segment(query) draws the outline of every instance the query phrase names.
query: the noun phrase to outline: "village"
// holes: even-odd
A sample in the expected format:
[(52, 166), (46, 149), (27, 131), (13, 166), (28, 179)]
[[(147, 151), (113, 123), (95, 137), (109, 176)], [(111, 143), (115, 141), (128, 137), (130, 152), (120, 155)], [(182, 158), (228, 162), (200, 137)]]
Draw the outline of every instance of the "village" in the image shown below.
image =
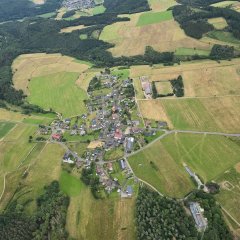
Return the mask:
[[(95, 163), (96, 173), (99, 178), (99, 182), (106, 193), (109, 194), (116, 192), (122, 197), (132, 197), (138, 183), (138, 179), (134, 174), (127, 160), (128, 155), (140, 149), (159, 136), (167, 127), (167, 123), (159, 122), (155, 122), (153, 127), (151, 122), (144, 120), (139, 113), (135, 99), (135, 92), (132, 79), (123, 75), (120, 70), (117, 74), (112, 74), (109, 69), (106, 69), (95, 76), (91, 81), (88, 88), (89, 99), (85, 101), (88, 113), (70, 118), (63, 119), (61, 116), (49, 126), (40, 125), (37, 134), (36, 140), (43, 141), (47, 138), (52, 142), (61, 144), (66, 150), (62, 160), (64, 165), (69, 165), (78, 169), (86, 168), (90, 168), (92, 163)], [(66, 143), (76, 141), (88, 143), (85, 151), (78, 153), (70, 148)]]
[(71, 10), (82, 10), (92, 8), (96, 5), (95, 4), (94, 0), (64, 0), (62, 4), (62, 6), (66, 8), (70, 11)]

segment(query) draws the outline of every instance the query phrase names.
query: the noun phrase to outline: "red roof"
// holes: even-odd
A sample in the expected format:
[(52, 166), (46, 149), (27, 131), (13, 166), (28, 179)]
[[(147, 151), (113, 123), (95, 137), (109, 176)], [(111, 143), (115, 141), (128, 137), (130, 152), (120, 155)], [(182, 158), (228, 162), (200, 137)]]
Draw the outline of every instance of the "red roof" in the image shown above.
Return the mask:
[(54, 134), (53, 133), (52, 138), (56, 140), (60, 140), (61, 139), (61, 135), (59, 134)]
[(114, 135), (114, 138), (117, 139), (122, 139), (122, 135), (123, 136), (121, 131), (118, 129), (117, 129)]

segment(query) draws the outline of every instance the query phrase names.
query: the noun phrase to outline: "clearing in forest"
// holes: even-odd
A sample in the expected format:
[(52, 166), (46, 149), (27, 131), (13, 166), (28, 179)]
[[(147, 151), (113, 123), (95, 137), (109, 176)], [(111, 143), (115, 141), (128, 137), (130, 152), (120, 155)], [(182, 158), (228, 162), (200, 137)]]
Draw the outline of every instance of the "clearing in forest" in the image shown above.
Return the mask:
[(219, 18), (214, 18), (208, 19), (208, 22), (214, 26), (214, 28), (220, 30), (226, 28), (228, 25), (225, 19), (221, 17), (217, 17)]
[(169, 8), (178, 4), (175, 0), (148, 0), (150, 6), (153, 11), (165, 11)]

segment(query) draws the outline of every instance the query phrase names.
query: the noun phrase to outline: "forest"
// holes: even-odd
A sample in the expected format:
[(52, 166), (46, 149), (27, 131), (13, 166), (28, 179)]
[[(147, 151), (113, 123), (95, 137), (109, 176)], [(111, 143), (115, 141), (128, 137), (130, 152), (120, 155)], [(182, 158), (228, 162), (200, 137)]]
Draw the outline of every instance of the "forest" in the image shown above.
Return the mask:
[(60, 191), (59, 184), (57, 181), (53, 181), (50, 185), (44, 187), (44, 192), (37, 200), (37, 208), (36, 212), (33, 216), (29, 216), (24, 213), (24, 205), (19, 204), (16, 199), (12, 201), (8, 205), (4, 213), (0, 214), (0, 240), (34, 240), (57, 239), (61, 239), (63, 240), (68, 239), (68, 234), (65, 229), (66, 217), (68, 207), (69, 203), (69, 197), (64, 194)]
[(169, 199), (162, 197), (157, 193), (150, 190), (148, 188), (142, 187), (139, 192), (136, 202), (136, 212), (137, 234), (139, 240), (145, 240), (160, 239), (164, 240), (171, 239), (179, 239), (177, 240), (186, 239), (197, 240), (198, 233), (195, 227), (194, 222), (191, 216), (187, 215), (181, 203), (173, 199)]

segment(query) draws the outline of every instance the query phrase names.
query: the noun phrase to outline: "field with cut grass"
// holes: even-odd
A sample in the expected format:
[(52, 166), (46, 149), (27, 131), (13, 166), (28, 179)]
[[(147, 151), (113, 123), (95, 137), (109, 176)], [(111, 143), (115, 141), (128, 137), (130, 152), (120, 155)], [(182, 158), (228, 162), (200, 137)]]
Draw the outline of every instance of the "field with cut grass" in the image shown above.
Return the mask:
[(114, 196), (104, 200), (98, 200), (94, 199), (89, 188), (83, 187), (80, 195), (75, 197), (71, 197), (70, 204), (68, 209), (67, 220), (67, 229), (71, 237), (81, 240), (89, 239), (93, 240), (106, 239), (116, 240), (135, 239), (134, 211), (135, 207), (134, 208), (135, 198), (122, 200), (118, 197), (114, 198)]
[[(239, 172), (240, 163), (237, 163), (234, 168), (232, 168), (225, 172), (219, 177), (215, 180), (216, 182), (220, 184), (221, 188), (220, 193), (216, 195), (216, 197), (218, 201), (224, 208), (229, 214), (231, 214), (234, 219), (240, 223), (240, 211), (239, 207), (240, 197), (240, 170)], [(235, 224), (231, 224), (234, 229), (238, 231), (239, 235), (240, 233), (240, 227)]]
[(150, 12), (142, 13), (139, 18), (137, 23), (137, 27), (138, 26), (142, 27), (140, 26), (148, 25), (156, 23), (161, 23), (159, 22), (167, 21), (173, 19), (172, 11), (166, 11), (164, 12)]
[(4, 137), (15, 125), (14, 123), (8, 122), (0, 122), (0, 139)]
[(201, 61), (193, 61), (185, 63), (181, 63), (181, 65), (170, 66), (168, 67), (160, 65), (156, 65), (152, 67), (146, 65), (144, 66), (132, 66), (130, 70), (130, 77), (136, 79), (134, 83), (139, 80), (139, 76), (148, 76), (151, 81), (163, 81), (170, 80), (176, 78), (180, 75), (183, 77), (185, 93), (185, 97), (206, 97), (215, 96), (236, 95), (240, 95), (240, 59), (234, 59), (231, 61), (221, 61), (221, 63), (217, 63), (216, 61), (205, 60)]
[(140, 110), (144, 118), (149, 119), (156, 120), (160, 120), (168, 122), (168, 125), (176, 129), (187, 130), (214, 131), (219, 131), (232, 133), (236, 133), (240, 132), (240, 128), (238, 123), (240, 120), (240, 106), (239, 104), (240, 100), (239, 96), (234, 97), (230, 97), (208, 98), (176, 99), (178, 98), (169, 99), (149, 100), (139, 100)]
[[(161, 52), (166, 51), (174, 51), (181, 47), (185, 48), (189, 48), (203, 50), (207, 50), (211, 49), (211, 44), (205, 43), (195, 39), (189, 37), (185, 35), (184, 31), (180, 28), (179, 24), (172, 19), (165, 21), (148, 25), (138, 26), (138, 22), (141, 17), (141, 13), (136, 13), (138, 14), (122, 15), (129, 17), (131, 21), (125, 22), (120, 22), (109, 25), (104, 28), (100, 36), (101, 40), (115, 44), (115, 47), (111, 48), (110, 50), (114, 56), (122, 56), (120, 55), (129, 56), (143, 54), (146, 46), (152, 46), (156, 50)], [(149, 14), (153, 16), (158, 13), (143, 13), (144, 14)], [(152, 18), (146, 18), (144, 21), (145, 22)], [(164, 13), (159, 13), (160, 15)]]
[(210, 50), (202, 50), (190, 48), (185, 48), (179, 47), (181, 48), (176, 49), (175, 54), (179, 56), (190, 56), (194, 55), (205, 56), (209, 56), (210, 52)]
[(168, 94), (173, 92), (171, 84), (168, 80), (167, 82), (156, 82), (155, 84), (158, 94)]
[(177, 3), (175, 0), (148, 0), (150, 6), (153, 11), (165, 11), (169, 8), (178, 4)]
[(134, 155), (129, 158), (129, 162), (133, 170), (137, 177), (149, 183), (162, 193), (174, 197), (182, 197), (189, 192), (193, 188), (193, 184), (183, 167), (177, 160), (172, 158), (170, 154), (166, 150), (163, 144), (159, 141), (142, 151)]
[(221, 17), (217, 17), (219, 18), (214, 18), (208, 19), (208, 22), (213, 25), (215, 29), (220, 30), (226, 28), (228, 25), (225, 19)]
[(79, 25), (77, 26), (72, 26), (61, 29), (60, 33), (61, 32), (62, 33), (70, 33), (74, 31), (83, 29), (86, 27), (83, 25)]
[(21, 55), (15, 59), (13, 63), (12, 68), (14, 74), (13, 79), (14, 86), (18, 89), (22, 89), (26, 94), (29, 94), (28, 86), (31, 79), (37, 77), (45, 76), (56, 73), (66, 72), (77, 73), (79, 74), (83, 72), (88, 69), (92, 65), (89, 63), (80, 61), (70, 57), (59, 54), (51, 54), (37, 53), (35, 54), (27, 54)]
[(30, 83), (29, 86), (30, 95), (28, 97), (29, 103), (35, 104), (45, 109), (49, 109), (51, 108), (55, 111), (61, 113), (66, 117), (68, 116), (72, 116), (85, 113), (86, 112), (86, 108), (83, 100), (87, 99), (87, 93), (76, 85), (75, 83), (78, 78), (79, 74), (77, 73), (71, 73), (64, 72), (60, 73), (52, 74), (51, 75), (33, 78)]

